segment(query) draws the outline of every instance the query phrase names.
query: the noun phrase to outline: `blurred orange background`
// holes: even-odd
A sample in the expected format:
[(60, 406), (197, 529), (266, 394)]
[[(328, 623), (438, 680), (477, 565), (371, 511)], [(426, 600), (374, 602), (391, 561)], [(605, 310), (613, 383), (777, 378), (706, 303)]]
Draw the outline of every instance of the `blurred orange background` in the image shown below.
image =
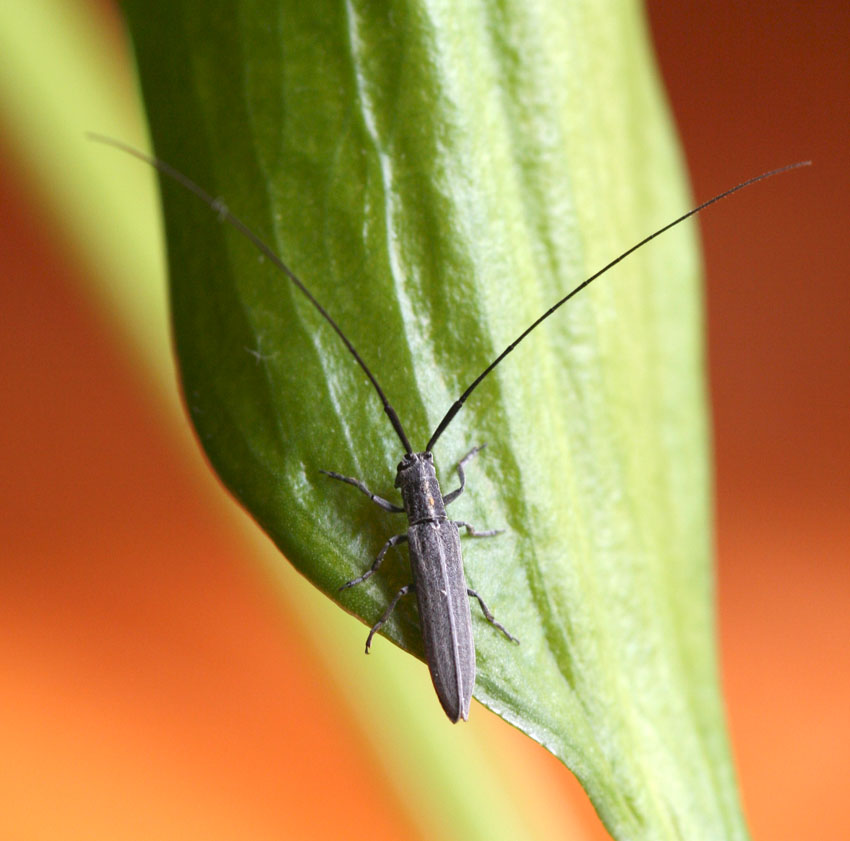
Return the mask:
[[(192, 467), (163, 427), (115, 327), (101, 310), (80, 295), (79, 261), (2, 139), (0, 368), (4, 398), (0, 414), (2, 545), (0, 588), (0, 838), (423, 838), (404, 803), (382, 782), (372, 743), (346, 722), (338, 687), (315, 665), (310, 637), (285, 616), (235, 531), (216, 517)], [(727, 706), (745, 809), (756, 841), (850, 837), (850, 444), (850, 255), (846, 210), (850, 188), (850, 15), (846, 3), (653, 3), (648, 5), (658, 56), (685, 148), (697, 200), (759, 171), (809, 157), (816, 165), (724, 203), (701, 220), (705, 247), (710, 368), (716, 451), (720, 630)], [(477, 706), (469, 726), (485, 729), (563, 812), (562, 837), (607, 838), (570, 773), (540, 748)]]

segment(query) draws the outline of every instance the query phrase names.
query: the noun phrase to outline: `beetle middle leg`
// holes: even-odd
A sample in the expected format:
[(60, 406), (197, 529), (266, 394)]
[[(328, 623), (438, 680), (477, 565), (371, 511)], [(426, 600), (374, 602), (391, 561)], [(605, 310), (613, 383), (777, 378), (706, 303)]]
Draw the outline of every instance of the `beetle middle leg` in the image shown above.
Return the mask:
[(468, 595), (477, 599), (486, 620), (500, 631), (511, 641), (519, 644), (519, 639), (510, 634), (495, 618), (479, 594), (471, 588), (467, 588)]
[(391, 547), (407, 541), (408, 537), (407, 533), (392, 536), (388, 541), (387, 541), (379, 552), (372, 566), (364, 573), (358, 577), (347, 582), (337, 589), (340, 591), (347, 589), (365, 581), (377, 571), (381, 564), (387, 552)]
[(465, 528), (469, 536), (478, 538), (495, 536), (504, 532), (504, 529), (494, 529), (481, 531), (477, 530), (470, 524), (463, 521), (451, 521), (459, 528)]
[(320, 472), (336, 480), (342, 481), (355, 487), (367, 496), (383, 509), (393, 513), (404, 513), (404, 508), (396, 505), (371, 492), (364, 482), (355, 478), (345, 476), (332, 471), (320, 470)]
[(371, 629), (367, 638), (365, 652), (368, 655), (370, 648), (373, 637), (385, 623), (402, 597), (414, 589), (414, 584), (408, 584), (401, 588), (397, 593), (382, 616), (378, 621)]

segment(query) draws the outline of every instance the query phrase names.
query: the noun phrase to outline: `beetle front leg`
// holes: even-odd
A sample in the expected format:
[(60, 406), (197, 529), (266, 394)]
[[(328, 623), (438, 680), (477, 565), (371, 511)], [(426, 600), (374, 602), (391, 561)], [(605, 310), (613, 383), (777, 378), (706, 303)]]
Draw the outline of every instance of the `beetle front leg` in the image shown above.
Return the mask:
[(409, 584), (400, 589), (384, 613), (375, 625), (371, 629), (366, 642), (365, 653), (369, 654), (372, 638), (386, 622), (394, 609), (401, 598), (409, 592), (414, 589), (414, 584)]
[(486, 620), (500, 631), (511, 641), (519, 644), (519, 640), (508, 632), (495, 618), (479, 594), (474, 590), (468, 587), (467, 591), (468, 595), (477, 599)]
[(463, 493), (465, 486), (465, 476), (463, 466), (471, 459), (482, 449), (487, 446), (485, 442), (483, 444), (472, 448), (461, 460), (457, 465), (456, 469), (460, 480), (460, 487), (451, 492), (443, 497), (444, 504), (447, 505), (459, 497)]
[(342, 475), (332, 471), (320, 470), (320, 472), (336, 480), (342, 481), (355, 487), (362, 492), (383, 509), (393, 513), (403, 513), (405, 509), (390, 502), (371, 492), (369, 488), (360, 480)]
[(363, 582), (374, 574), (380, 566), (387, 552), (391, 547), (407, 541), (409, 536), (405, 533), (390, 538), (381, 549), (371, 567), (364, 573), (360, 576), (347, 582), (338, 588), (338, 592), (344, 590)]

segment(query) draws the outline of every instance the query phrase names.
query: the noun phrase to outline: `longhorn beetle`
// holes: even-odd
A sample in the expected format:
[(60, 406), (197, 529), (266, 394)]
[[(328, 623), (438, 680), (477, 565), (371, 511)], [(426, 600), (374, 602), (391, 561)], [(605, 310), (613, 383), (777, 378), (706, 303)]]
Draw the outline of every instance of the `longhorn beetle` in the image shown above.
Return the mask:
[(467, 718), (475, 679), (475, 656), (469, 598), (476, 598), (487, 621), (504, 634), (509, 641), (518, 642), (494, 617), (479, 594), (467, 587), (463, 570), (459, 530), (464, 527), (470, 536), (487, 537), (500, 533), (496, 530), (477, 531), (469, 523), (449, 520), (445, 507), (459, 497), (465, 488), (464, 466), (484, 445), (472, 448), (456, 465), (460, 486), (444, 496), (438, 483), (432, 453), (433, 447), (473, 391), (525, 337), (575, 295), (615, 265), (659, 235), (720, 200), (756, 182), (811, 163), (806, 160), (758, 175), (717, 195), (642, 239), (561, 298), (518, 336), (479, 374), (447, 411), (422, 452), (414, 452), (398, 416), (369, 367), (335, 321), (290, 268), (258, 236), (222, 203), (174, 168), (119, 141), (97, 134), (87, 135), (93, 140), (115, 147), (147, 163), (189, 190), (247, 239), (297, 287), (333, 329), (365, 373), (376, 392), (404, 450), (394, 483), (402, 495), (403, 508), (373, 494), (361, 480), (325, 470), (320, 472), (355, 487), (386, 511), (407, 514), (408, 531), (388, 539), (367, 571), (339, 587), (341, 591), (365, 581), (378, 570), (389, 548), (407, 542), (414, 581), (400, 589), (369, 633), (366, 643), (367, 654), (375, 634), (385, 623), (401, 598), (412, 590), (416, 593), (426, 659), (440, 703), (452, 722)]

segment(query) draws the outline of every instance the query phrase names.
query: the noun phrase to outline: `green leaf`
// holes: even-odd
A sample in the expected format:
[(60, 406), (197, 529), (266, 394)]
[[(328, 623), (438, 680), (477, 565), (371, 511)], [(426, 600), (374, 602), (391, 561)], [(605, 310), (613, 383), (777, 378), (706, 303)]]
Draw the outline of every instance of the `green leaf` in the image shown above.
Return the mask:
[[(302, 3), (279, 0), (134, 2), (127, 3), (157, 153), (216, 195), (272, 245), (330, 312), (377, 376), (416, 447), (421, 448), (454, 399), (534, 318), (593, 271), (690, 205), (640, 9), (634, 3), (436, 3)], [(615, 838), (745, 838), (724, 731), (713, 637), (709, 491), (698, 264), (692, 230), (679, 229), (630, 258), (531, 335), (481, 386), (435, 447), (445, 488), (454, 487), (453, 463), (475, 443), (490, 445), (467, 469), (468, 490), (452, 509), (457, 518), (508, 531), (491, 541), (464, 541), (467, 578), (522, 644), (514, 647), (474, 615), (479, 673), (476, 697), (560, 757), (577, 775)], [(391, 550), (381, 575), (340, 595), (338, 586), (367, 567), (385, 540), (405, 526), (352, 489), (320, 474), (322, 468), (361, 478), (377, 493), (390, 498), (401, 447), (367, 379), (326, 323), (283, 275), (259, 261), (253, 247), (178, 186), (164, 183), (175, 341), (187, 407), (201, 442), (219, 476), (298, 569), (332, 598), (371, 625), (409, 575), (404, 551)], [(421, 657), (415, 604), (401, 604), (384, 631), (395, 642)]]

